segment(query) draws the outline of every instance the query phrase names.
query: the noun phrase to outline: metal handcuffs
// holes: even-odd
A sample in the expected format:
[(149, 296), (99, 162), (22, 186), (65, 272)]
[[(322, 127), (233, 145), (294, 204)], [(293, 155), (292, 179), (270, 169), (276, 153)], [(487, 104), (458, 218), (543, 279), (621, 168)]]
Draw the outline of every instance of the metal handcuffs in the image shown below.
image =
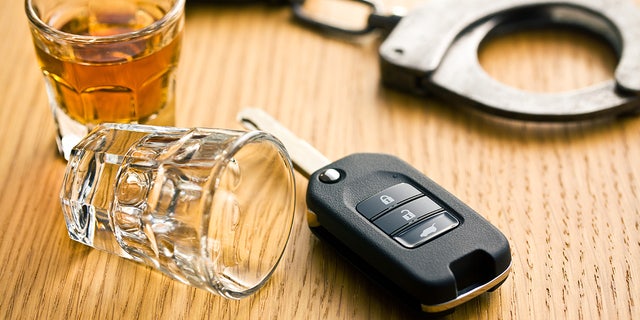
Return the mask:
[[(389, 86), (418, 93), (432, 93), (447, 99), (466, 102), (487, 112), (505, 117), (528, 120), (551, 121), (576, 120), (640, 112), (640, 9), (632, 2), (620, 0), (497, 0), (488, 1), (468, 0), (429, 0), (426, 4), (403, 17), (380, 47), (382, 81)], [(477, 51), (483, 40), (495, 33), (528, 27), (543, 27), (556, 25), (573, 26), (605, 38), (620, 58), (613, 79), (580, 90), (558, 93), (537, 93), (527, 92), (505, 85), (490, 77), (479, 65)]]

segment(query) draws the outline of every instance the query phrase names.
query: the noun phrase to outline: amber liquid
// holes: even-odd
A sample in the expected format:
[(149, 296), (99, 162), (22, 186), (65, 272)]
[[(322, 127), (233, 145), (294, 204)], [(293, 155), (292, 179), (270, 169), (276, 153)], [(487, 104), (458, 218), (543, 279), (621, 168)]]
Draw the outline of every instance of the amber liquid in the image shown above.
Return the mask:
[[(181, 41), (181, 25), (161, 30), (151, 35), (126, 41), (98, 43), (89, 45), (65, 44), (54, 43), (42, 38), (36, 40), (36, 52), (47, 83), (50, 99), (55, 100), (53, 107), (60, 109), (73, 120), (90, 127), (105, 122), (130, 122), (166, 125), (173, 125), (175, 71), (179, 57)], [(72, 14), (64, 21), (47, 21), (51, 26), (67, 33), (78, 35), (88, 35), (102, 37), (126, 33), (143, 28), (161, 18), (164, 12), (155, 12), (155, 16), (139, 8), (111, 5), (104, 8), (88, 8), (91, 10), (77, 10), (78, 14)], [(162, 115), (162, 121), (151, 121), (159, 120), (161, 111), (170, 115)], [(64, 17), (65, 13), (50, 16)]]

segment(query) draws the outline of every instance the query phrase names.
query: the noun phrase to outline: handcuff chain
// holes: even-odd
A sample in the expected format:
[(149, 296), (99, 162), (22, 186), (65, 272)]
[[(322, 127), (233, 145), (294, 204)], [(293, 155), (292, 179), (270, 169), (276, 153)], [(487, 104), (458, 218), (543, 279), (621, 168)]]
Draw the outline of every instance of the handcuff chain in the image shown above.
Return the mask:
[(303, 7), (305, 0), (290, 0), (294, 18), (301, 23), (307, 26), (326, 33), (351, 36), (359, 36), (368, 34), (376, 30), (380, 29), (385, 32), (389, 32), (395, 27), (402, 17), (402, 15), (397, 14), (385, 15), (380, 12), (381, 11), (379, 7), (375, 2), (367, 0), (347, 0), (363, 4), (370, 8), (370, 13), (367, 18), (367, 22), (364, 28), (358, 29), (350, 29), (331, 24), (315, 18), (308, 14)]

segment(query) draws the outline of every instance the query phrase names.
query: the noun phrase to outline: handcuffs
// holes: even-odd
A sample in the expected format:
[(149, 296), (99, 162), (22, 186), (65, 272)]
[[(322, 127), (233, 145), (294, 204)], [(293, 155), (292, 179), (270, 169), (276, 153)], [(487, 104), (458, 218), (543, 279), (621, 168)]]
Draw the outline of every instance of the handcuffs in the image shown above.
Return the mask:
[[(395, 26), (379, 48), (382, 82), (390, 87), (419, 94), (432, 94), (450, 101), (462, 102), (489, 113), (509, 118), (540, 121), (568, 121), (640, 113), (640, 8), (630, 1), (614, 0), (429, 0), (403, 17), (380, 15), (375, 4), (367, 0), (352, 0), (370, 6), (371, 10), (367, 27), (360, 30), (347, 30), (320, 22), (306, 15), (300, 2), (293, 2), (294, 16), (302, 22), (329, 32), (338, 32), (356, 35), (367, 33), (377, 27), (387, 28)], [(490, 77), (483, 69), (478, 60), (478, 50), (483, 41), (496, 34), (528, 28), (566, 26), (579, 28), (607, 40), (619, 58), (613, 78), (602, 83), (578, 90), (558, 93), (536, 93), (523, 91), (506, 85)]]
[[(630, 2), (609, 0), (498, 0), (487, 1), (466, 0), (430, 0), (423, 6), (403, 18), (380, 47), (382, 78), (385, 84), (405, 90), (434, 93), (447, 99), (461, 100), (484, 111), (505, 117), (529, 120), (553, 121), (576, 120), (636, 112), (640, 111), (640, 9)], [(609, 43), (619, 57), (619, 62), (615, 70), (614, 78), (599, 84), (579, 90), (557, 93), (535, 93), (522, 91), (503, 84), (490, 77), (480, 66), (477, 56), (478, 49), (484, 39), (496, 33), (529, 27), (544, 27), (557, 25), (576, 27), (602, 37)]]
[[(428, 0), (423, 5), (403, 15), (384, 15), (373, 0), (345, 0), (368, 6), (370, 10), (366, 26), (360, 29), (346, 29), (326, 22), (306, 13), (303, 0), (263, 0), (273, 4), (290, 3), (295, 20), (325, 32), (352, 35), (362, 35), (381, 28), (389, 34), (379, 48), (382, 83), (390, 87), (414, 93), (438, 96), (447, 101), (460, 102), (477, 108), (488, 113), (508, 118), (539, 121), (569, 121), (634, 114), (640, 114), (640, 8), (630, 0)], [(619, 58), (613, 79), (578, 90), (556, 93), (533, 93), (513, 88), (490, 77), (483, 69), (478, 60), (478, 49), (485, 40), (497, 34), (529, 28), (542, 28), (564, 26), (578, 28), (606, 40)], [(252, 0), (230, 0), (247, 2)]]

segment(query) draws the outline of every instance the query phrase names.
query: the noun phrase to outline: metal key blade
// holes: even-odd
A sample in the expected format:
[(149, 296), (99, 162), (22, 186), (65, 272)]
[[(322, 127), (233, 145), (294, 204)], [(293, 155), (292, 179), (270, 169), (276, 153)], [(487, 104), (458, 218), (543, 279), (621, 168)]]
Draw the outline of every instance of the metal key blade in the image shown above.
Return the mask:
[(277, 138), (283, 143), (289, 154), (296, 170), (308, 178), (314, 172), (320, 168), (325, 166), (331, 162), (322, 154), (308, 143), (295, 135), (267, 113), (260, 109), (252, 108), (248, 108), (241, 111), (237, 116), (238, 121), (240, 121), (244, 127), (248, 129), (265, 131), (271, 134)]

